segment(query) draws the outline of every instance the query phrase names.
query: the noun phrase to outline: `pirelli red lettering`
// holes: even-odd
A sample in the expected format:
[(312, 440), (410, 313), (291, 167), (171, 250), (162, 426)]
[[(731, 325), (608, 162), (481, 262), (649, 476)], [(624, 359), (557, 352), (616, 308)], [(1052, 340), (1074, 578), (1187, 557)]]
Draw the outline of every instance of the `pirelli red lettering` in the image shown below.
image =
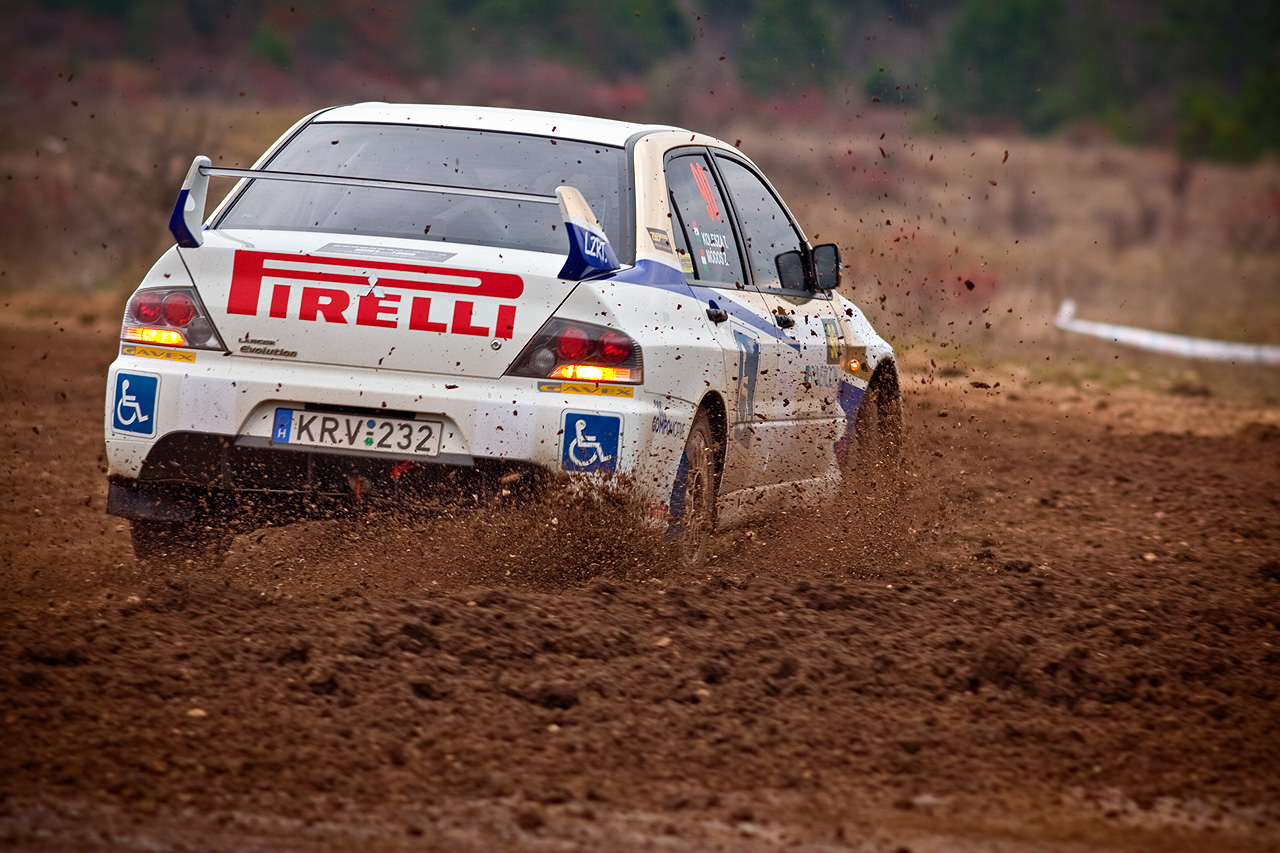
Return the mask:
[[(516, 305), (500, 302), (495, 308), (492, 300), (515, 300), (523, 293), (523, 280), (515, 274), (362, 260), (357, 261), (292, 254), (238, 251), (235, 257), (226, 311), (231, 314), (257, 316), (262, 312), (273, 318), (385, 328), (406, 327), (410, 330), (511, 339), (514, 333)], [(460, 297), (453, 300), (419, 294), (448, 294)], [(352, 293), (350, 288), (369, 288), (364, 294)]]

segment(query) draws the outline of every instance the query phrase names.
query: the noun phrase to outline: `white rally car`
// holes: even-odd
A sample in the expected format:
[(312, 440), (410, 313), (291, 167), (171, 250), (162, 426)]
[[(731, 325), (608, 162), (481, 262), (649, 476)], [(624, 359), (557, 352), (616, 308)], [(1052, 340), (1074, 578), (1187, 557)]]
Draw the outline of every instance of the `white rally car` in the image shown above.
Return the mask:
[[(835, 245), (811, 247), (781, 199), (748, 158), (718, 139), (671, 127), (508, 109), (368, 103), (322, 110), (299, 121), (248, 170), (217, 168), (204, 156), (193, 161), (169, 224), (178, 244), (160, 258), (127, 303), (118, 357), (109, 370), (105, 418), (110, 513), (131, 519), (135, 553), (150, 563), (221, 560), (236, 531), (253, 527), (267, 513), (302, 513), (368, 492), (410, 497), (462, 479), (473, 487), (538, 479), (548, 471), (628, 483), (689, 566), (704, 560), (712, 532), (830, 493), (856, 467), (894, 461), (902, 410), (893, 351), (854, 305), (836, 292), (841, 268)], [(241, 179), (207, 219), (203, 218), (210, 175)]]

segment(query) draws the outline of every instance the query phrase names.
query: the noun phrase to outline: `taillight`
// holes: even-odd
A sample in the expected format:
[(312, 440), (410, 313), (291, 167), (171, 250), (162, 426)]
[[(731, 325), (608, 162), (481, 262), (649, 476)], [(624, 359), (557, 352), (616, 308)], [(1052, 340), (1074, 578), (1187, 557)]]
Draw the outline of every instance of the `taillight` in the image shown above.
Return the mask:
[(161, 295), (153, 291), (136, 293), (130, 303), (130, 311), (137, 322), (147, 324), (159, 323), (161, 319), (162, 309)]
[(546, 323), (519, 355), (506, 372), (510, 375), (599, 383), (640, 384), (643, 380), (642, 354), (639, 345), (625, 333), (602, 326), (553, 318)]
[(133, 295), (127, 304), (120, 338), (126, 342), (165, 346), (225, 350), (193, 287), (140, 290)]
[(170, 326), (187, 327), (195, 317), (197, 313), (194, 302), (182, 292), (174, 292), (165, 297), (162, 302), (162, 311), (164, 319)]
[(617, 332), (609, 331), (601, 337), (599, 347), (601, 359), (610, 364), (620, 364), (629, 357), (632, 347), (632, 342), (630, 338)]
[(577, 361), (583, 359), (590, 353), (592, 346), (591, 338), (584, 329), (578, 326), (568, 326), (557, 335), (555, 341), (555, 348), (559, 358), (565, 361)]

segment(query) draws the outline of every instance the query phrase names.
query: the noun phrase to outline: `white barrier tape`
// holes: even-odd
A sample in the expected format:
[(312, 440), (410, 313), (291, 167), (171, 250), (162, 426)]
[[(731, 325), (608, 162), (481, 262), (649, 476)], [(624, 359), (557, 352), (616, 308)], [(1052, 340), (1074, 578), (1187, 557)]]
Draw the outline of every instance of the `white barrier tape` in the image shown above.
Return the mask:
[(1280, 365), (1280, 346), (1238, 343), (1198, 338), (1194, 338), (1120, 325), (1075, 319), (1076, 303), (1068, 299), (1063, 302), (1056, 316), (1055, 325), (1060, 329), (1098, 337), (1123, 345), (1195, 359), (1257, 364)]

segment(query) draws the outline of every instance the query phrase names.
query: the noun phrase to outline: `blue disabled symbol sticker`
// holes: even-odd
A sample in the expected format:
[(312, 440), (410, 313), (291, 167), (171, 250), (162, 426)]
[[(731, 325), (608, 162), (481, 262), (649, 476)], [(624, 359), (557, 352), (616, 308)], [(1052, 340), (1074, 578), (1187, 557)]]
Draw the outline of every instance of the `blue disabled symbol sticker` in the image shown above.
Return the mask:
[(622, 417), (617, 415), (566, 411), (563, 416), (562, 465), (563, 469), (570, 472), (591, 472), (612, 473), (616, 471), (622, 425)]
[(113, 431), (133, 434), (152, 438), (156, 433), (156, 409), (160, 379), (158, 375), (133, 373), (121, 371), (116, 375), (112, 424)]

